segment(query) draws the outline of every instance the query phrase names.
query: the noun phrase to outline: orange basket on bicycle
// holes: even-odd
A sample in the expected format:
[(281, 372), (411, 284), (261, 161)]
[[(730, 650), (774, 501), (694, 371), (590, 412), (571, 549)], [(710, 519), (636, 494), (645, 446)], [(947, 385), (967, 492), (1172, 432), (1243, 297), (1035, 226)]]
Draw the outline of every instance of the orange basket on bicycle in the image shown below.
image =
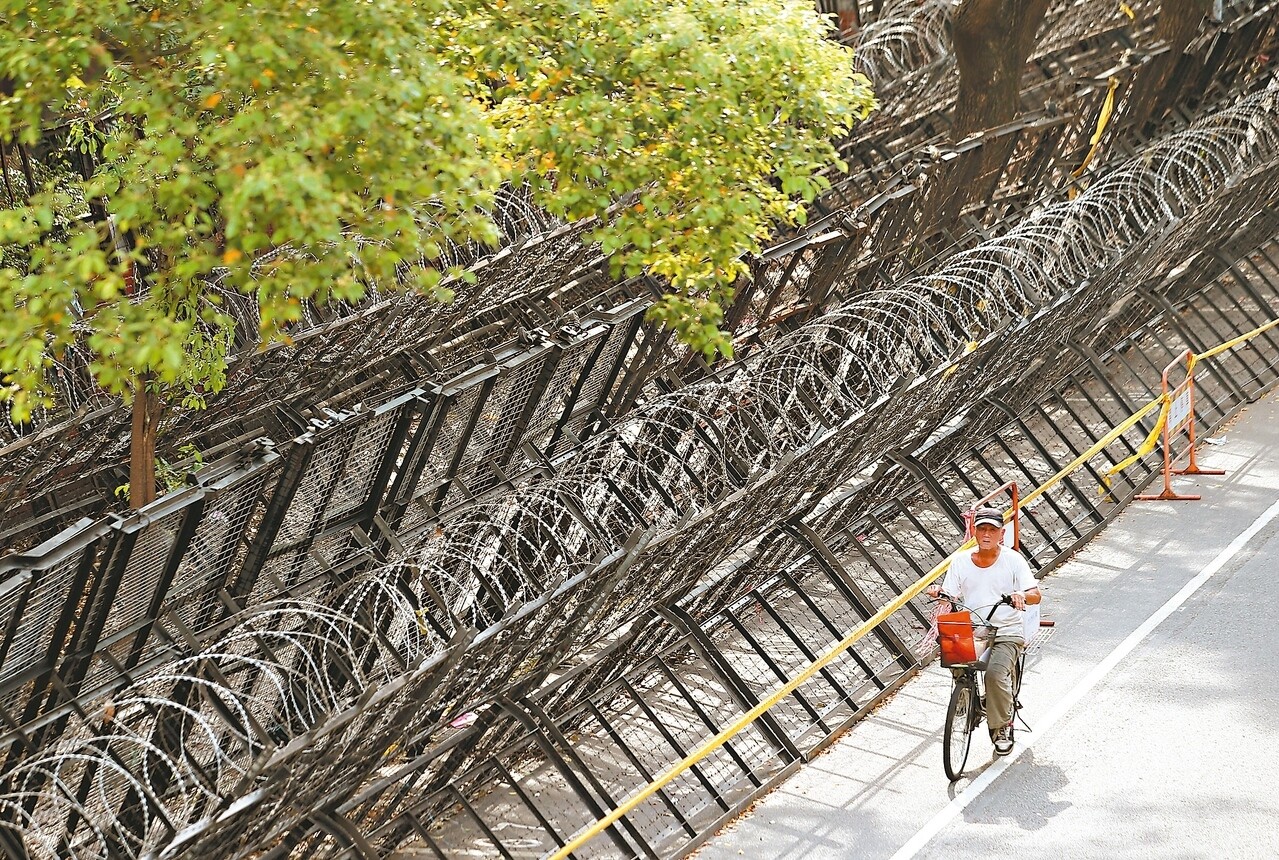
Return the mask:
[(972, 620), (969, 612), (954, 612), (938, 615), (937, 624), (942, 666), (949, 667), (970, 664), (977, 661), (976, 645)]

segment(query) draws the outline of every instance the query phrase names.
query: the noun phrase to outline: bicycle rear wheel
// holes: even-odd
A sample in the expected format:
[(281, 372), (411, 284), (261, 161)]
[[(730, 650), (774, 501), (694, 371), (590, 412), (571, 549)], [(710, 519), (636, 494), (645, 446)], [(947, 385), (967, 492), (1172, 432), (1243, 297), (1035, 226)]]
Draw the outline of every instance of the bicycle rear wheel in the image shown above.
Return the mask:
[(943, 738), (943, 762), (946, 775), (952, 781), (959, 779), (962, 774), (970, 748), (972, 730), (974, 726), (974, 711), (976, 704), (974, 696), (974, 688), (971, 683), (960, 681), (955, 684), (948, 706)]

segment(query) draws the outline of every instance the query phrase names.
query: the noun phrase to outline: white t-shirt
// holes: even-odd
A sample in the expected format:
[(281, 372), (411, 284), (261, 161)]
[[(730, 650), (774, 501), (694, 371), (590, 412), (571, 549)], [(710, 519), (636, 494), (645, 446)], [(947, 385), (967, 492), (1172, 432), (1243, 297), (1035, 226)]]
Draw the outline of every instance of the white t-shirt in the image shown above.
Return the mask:
[[(1018, 552), (1008, 547), (1001, 547), (995, 562), (988, 568), (978, 567), (972, 560), (972, 553), (964, 553), (953, 561), (943, 581), (942, 590), (958, 599), (971, 609), (975, 620), (985, 621), (992, 607), (999, 602), (1003, 595), (1034, 588), (1038, 585), (1024, 557)], [(999, 635), (1023, 638), (1023, 613), (1008, 605), (1002, 605), (996, 609), (989, 622), (997, 626)]]

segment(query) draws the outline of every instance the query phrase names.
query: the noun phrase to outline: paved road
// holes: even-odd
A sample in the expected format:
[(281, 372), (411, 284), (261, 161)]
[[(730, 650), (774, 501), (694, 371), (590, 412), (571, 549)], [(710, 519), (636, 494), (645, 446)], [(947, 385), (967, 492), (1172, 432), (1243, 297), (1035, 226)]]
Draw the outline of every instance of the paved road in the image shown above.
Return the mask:
[(1279, 843), (1279, 397), (1271, 396), (1250, 407), (1202, 451), (1201, 465), (1229, 470), (1225, 477), (1178, 478), (1178, 490), (1203, 492), (1203, 502), (1135, 502), (1100, 536), (1044, 581), (1046, 614), (1059, 624), (1032, 658), (1023, 690), (1024, 717), (1036, 732), (1019, 732), (1016, 756), (997, 761), (980, 729), (969, 760), (970, 776), (951, 786), (942, 772), (940, 738), (949, 681), (945, 671), (931, 666), (874, 714), (713, 839), (696, 855), (699, 860), (738, 858), (1000, 858), (1068, 860), (1075, 858), (1278, 858)]

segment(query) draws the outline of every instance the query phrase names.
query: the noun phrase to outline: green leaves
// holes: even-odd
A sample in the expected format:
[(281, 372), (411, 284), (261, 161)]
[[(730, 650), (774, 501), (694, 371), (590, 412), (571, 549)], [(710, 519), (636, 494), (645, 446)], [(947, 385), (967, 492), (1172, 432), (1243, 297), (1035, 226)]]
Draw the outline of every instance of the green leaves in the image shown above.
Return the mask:
[[(718, 354), (731, 359), (733, 354), (731, 337), (717, 327), (722, 322), (723, 314), (721, 305), (710, 299), (672, 294), (665, 296), (651, 307), (647, 313), (647, 318), (672, 328), (680, 340), (709, 360)], [(722, 290), (721, 294), (731, 298), (731, 291)]]
[[(830, 142), (875, 105), (866, 79), (853, 73), (849, 51), (822, 37), (827, 26), (806, 0), (438, 0), (337, 3), (176, 0), (141, 5), (127, 0), (53, 0), (10, 12), (0, 39), (0, 75), (14, 82), (13, 97), (0, 97), (0, 138), (34, 144), (51, 121), (70, 131), (50, 138), (70, 154), (96, 153), (101, 165), (87, 181), (69, 169), (25, 191), (21, 207), (0, 213), (0, 370), (0, 393), (19, 416), (40, 398), (51, 358), (73, 342), (88, 346), (99, 385), (126, 396), (138, 379), (153, 375), (194, 405), (224, 385), (235, 332), (219, 301), (227, 290), (253, 295), (261, 308), (261, 337), (284, 338), (306, 301), (358, 300), (367, 282), (412, 288), (448, 302), (447, 272), (435, 260), (448, 242), (494, 241), (498, 231), (483, 212), (502, 182), (530, 183), (538, 203), (564, 219), (599, 218), (592, 236), (610, 255), (617, 276), (649, 272), (670, 282), (673, 293), (651, 313), (706, 356), (731, 354), (730, 341), (718, 328), (746, 253), (757, 251), (777, 221), (795, 222), (822, 185), (814, 173), (837, 158)], [(114, 218), (115, 231), (88, 213), (90, 201)]]
[[(68, 170), (58, 181), (72, 186), (80, 210), (69, 212), (65, 188), (50, 180), (29, 191), (19, 209), (0, 213), (0, 240), (10, 267), (0, 270), (0, 299), (15, 310), (0, 318), (2, 397), (40, 391), (52, 353), (76, 339), (92, 352), (91, 368), (102, 387), (127, 396), (135, 379), (151, 374), (196, 400), (222, 387), (234, 331), (231, 318), (215, 309), (220, 290), (253, 294), (262, 308), (262, 333), (275, 338), (299, 318), (302, 301), (357, 300), (364, 291), (357, 274), (394, 287), (397, 266), (416, 258), (426, 242), (485, 240), (495, 235), (482, 210), (503, 175), (494, 163), (498, 137), (462, 78), (439, 63), (442, 44), (429, 23), (430, 3), (410, 6), (386, 0), (355, 4), (273, 3), (268, 5), (192, 0), (145, 5), (119, 0), (56, 0), (9, 12), (0, 41), (0, 74), (15, 81), (15, 97), (0, 99), (0, 137), (34, 142), (53, 116), (73, 131), (50, 139), (68, 152), (97, 151), (103, 163), (87, 182)], [(113, 216), (117, 231), (85, 218), (88, 199)], [(424, 223), (412, 205), (429, 200), (439, 206), (444, 216)], [(436, 286), (438, 272), (418, 279), (426, 290)], [(124, 290), (126, 276), (137, 271), (137, 289)], [(265, 252), (277, 252), (273, 262), (256, 264)]]
[(539, 203), (568, 220), (600, 215), (611, 204), (626, 199), (629, 205), (612, 208), (592, 237), (610, 254), (615, 275), (630, 275), (645, 270), (668, 279), (683, 298), (670, 298), (652, 312), (698, 350), (714, 352), (722, 342), (715, 313), (727, 300), (729, 287), (742, 270), (739, 257), (759, 250), (777, 222), (801, 222), (804, 210), (793, 199), (811, 200), (824, 186), (814, 172), (838, 160), (830, 141), (875, 107), (868, 80), (852, 72), (851, 53), (820, 36), (827, 27), (809, 4), (779, 0), (686, 0), (657, 4), (647, 0), (516, 2), (470, 11), (458, 29), (483, 18), (489, 45), (477, 55), (483, 63), (512, 69), (493, 97), (493, 116), (502, 129), (512, 162), (535, 177)]

